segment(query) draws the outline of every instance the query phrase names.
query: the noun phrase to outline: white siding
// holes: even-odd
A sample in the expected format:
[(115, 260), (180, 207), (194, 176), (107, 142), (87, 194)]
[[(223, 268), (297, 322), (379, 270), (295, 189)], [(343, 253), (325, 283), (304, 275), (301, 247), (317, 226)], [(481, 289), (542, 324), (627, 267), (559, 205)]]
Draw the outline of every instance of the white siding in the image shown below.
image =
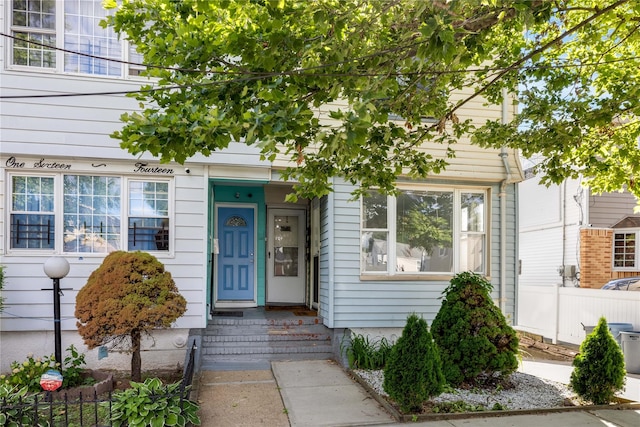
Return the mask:
[[(547, 187), (540, 184), (538, 176), (519, 183), (520, 198), (519, 219), (521, 274), (518, 282), (523, 285), (551, 285), (562, 284), (563, 280), (558, 271), (561, 265), (574, 265), (579, 272), (579, 231), (587, 214), (586, 193), (579, 180), (567, 180), (563, 184)], [(564, 280), (564, 286), (572, 286), (576, 284), (573, 280)]]
[[(444, 179), (469, 180), (494, 182), (506, 178), (504, 165), (498, 149), (484, 149), (470, 143), (469, 138), (461, 138), (453, 147), (456, 153), (456, 157), (452, 159), (446, 159), (446, 149), (444, 145), (433, 143), (427, 143), (421, 148), (436, 158), (445, 158), (449, 164), (437, 177)], [(502, 106), (487, 106), (483, 97), (476, 97), (461, 108), (457, 113), (461, 120), (471, 119), (478, 125), (484, 124), (487, 119), (500, 119), (502, 114)], [(323, 124), (329, 126), (338, 122), (326, 118), (326, 114), (331, 110), (344, 109), (348, 108), (347, 102), (338, 102), (317, 108), (317, 116)], [(513, 179), (521, 180), (523, 176), (521, 165), (516, 152), (512, 150), (507, 150), (507, 158)], [(290, 164), (285, 156), (279, 156), (273, 167), (285, 167)], [(457, 100), (470, 95), (471, 90), (464, 90), (454, 95), (453, 100)], [(507, 118), (511, 117), (515, 108), (512, 102), (507, 109)]]
[[(189, 176), (183, 172), (174, 177), (175, 212), (171, 220), (173, 224), (174, 248), (170, 253), (156, 253), (157, 257), (171, 273), (179, 290), (188, 301), (188, 311), (176, 323), (177, 328), (200, 328), (206, 325), (206, 252), (206, 229), (207, 207), (206, 179), (202, 175), (202, 168), (194, 168)], [(7, 309), (3, 312), (2, 331), (48, 330), (52, 328), (53, 317), (51, 291), (42, 291), (52, 287), (51, 281), (44, 273), (42, 265), (54, 253), (50, 252), (18, 251), (3, 252), (0, 263), (6, 266), (6, 283), (3, 295), (6, 299)], [(74, 313), (76, 293), (86, 282), (89, 276), (102, 262), (104, 254), (65, 255), (70, 264), (69, 276), (61, 280), (61, 288), (68, 288), (61, 299), (61, 326), (63, 330), (76, 330)], [(89, 164), (79, 161), (71, 163), (73, 173), (98, 173)], [(106, 161), (107, 166), (111, 171), (120, 172), (134, 168), (131, 164)], [(4, 208), (5, 197), (0, 199), (0, 217), (5, 221), (8, 214)], [(7, 238), (3, 227), (1, 240), (5, 246)], [(36, 158), (31, 158), (25, 162), (31, 165)], [(6, 156), (0, 159), (4, 163)], [(6, 190), (6, 183), (1, 189)]]
[[(138, 102), (121, 94), (43, 98), (3, 99), (0, 115), (0, 127), (2, 131), (2, 144), (0, 148), (3, 154), (26, 155), (40, 154), (44, 156), (70, 157), (74, 158), (81, 157), (99, 159), (122, 159), (133, 160), (138, 158), (121, 149), (118, 142), (109, 135), (122, 127), (121, 113), (138, 110)], [(7, 96), (16, 95), (27, 96), (134, 91), (140, 87), (140, 80), (113, 79), (24, 71), (20, 72), (3, 70), (2, 75), (2, 95)], [(228, 164), (264, 166), (269, 164), (259, 159), (259, 149), (239, 143), (233, 143), (226, 149), (208, 156), (196, 155), (188, 163)], [(141, 158), (154, 159), (146, 153)]]

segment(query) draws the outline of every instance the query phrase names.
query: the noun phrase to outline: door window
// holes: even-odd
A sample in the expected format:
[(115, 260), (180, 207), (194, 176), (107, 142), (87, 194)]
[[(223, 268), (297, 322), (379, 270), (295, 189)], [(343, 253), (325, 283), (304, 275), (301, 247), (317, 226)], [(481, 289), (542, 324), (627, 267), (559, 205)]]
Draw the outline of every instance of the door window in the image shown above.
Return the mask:
[(273, 259), (274, 265), (274, 276), (294, 277), (298, 276), (298, 253), (299, 249), (298, 222), (299, 218), (296, 216), (274, 216), (274, 249), (273, 247), (274, 255)]

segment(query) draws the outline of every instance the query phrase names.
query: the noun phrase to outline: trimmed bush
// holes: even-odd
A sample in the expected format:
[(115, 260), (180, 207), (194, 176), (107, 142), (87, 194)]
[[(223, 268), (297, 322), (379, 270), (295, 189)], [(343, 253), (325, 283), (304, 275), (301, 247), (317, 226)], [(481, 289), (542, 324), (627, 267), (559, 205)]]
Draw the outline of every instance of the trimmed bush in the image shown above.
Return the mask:
[(398, 403), (402, 411), (409, 413), (414, 412), (420, 412), (423, 403), (431, 397), (442, 393), (445, 383), (441, 362), (437, 348), (429, 331), (426, 321), (415, 314), (411, 314), (408, 318), (401, 336), (393, 346), (384, 370), (384, 377), (383, 388), (388, 395)]
[(146, 252), (135, 252), (115, 251), (106, 256), (101, 264), (90, 276), (84, 287), (80, 289), (76, 297), (75, 317), (79, 320), (77, 324), (78, 330), (89, 350), (112, 342), (118, 345), (123, 345), (131, 354), (131, 380), (141, 381), (141, 339), (143, 334), (150, 334), (153, 330), (171, 327), (172, 323), (186, 311), (186, 300), (180, 294), (171, 274), (157, 258)]
[(609, 329), (606, 319), (602, 317), (595, 328), (585, 339), (581, 345), (579, 353), (575, 358), (573, 362), (574, 369), (571, 375), (570, 386), (580, 397), (596, 404), (607, 404), (613, 400), (617, 391), (621, 390), (625, 382), (625, 367), (623, 354), (618, 344)]
[(443, 371), (448, 383), (454, 387), (463, 383), (480, 384), (487, 380), (507, 376), (518, 368), (518, 339), (515, 330), (507, 324), (505, 317), (489, 296), (493, 286), (483, 276), (469, 272), (464, 272), (455, 276), (443, 293), (444, 300), (432, 324), (431, 333), (440, 350), (443, 366)]

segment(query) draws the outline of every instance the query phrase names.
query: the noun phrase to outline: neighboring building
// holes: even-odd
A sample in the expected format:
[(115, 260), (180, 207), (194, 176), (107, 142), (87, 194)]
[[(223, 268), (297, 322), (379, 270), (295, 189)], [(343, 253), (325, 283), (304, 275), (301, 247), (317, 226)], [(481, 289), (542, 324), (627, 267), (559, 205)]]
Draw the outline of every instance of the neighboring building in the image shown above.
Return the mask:
[[(51, 354), (53, 347), (52, 297), (51, 282), (44, 274), (42, 264), (53, 255), (65, 256), (72, 268), (63, 280), (62, 312), (63, 350), (71, 343), (83, 349), (74, 318), (75, 295), (110, 250), (147, 250), (165, 264), (188, 303), (188, 309), (171, 330), (157, 332), (155, 341), (145, 343), (143, 364), (169, 368), (183, 362), (185, 343), (191, 329), (205, 328), (215, 309), (260, 307), (271, 304), (300, 304), (315, 308), (327, 328), (402, 328), (409, 313), (417, 312), (430, 322), (440, 307), (442, 292), (454, 274), (468, 269), (486, 275), (494, 286), (493, 297), (507, 316), (515, 317), (518, 252), (517, 218), (518, 204), (517, 182), (523, 178), (520, 163), (515, 152), (481, 149), (462, 139), (447, 171), (424, 180), (399, 180), (400, 197), (373, 197), (353, 202), (350, 185), (335, 179), (333, 193), (320, 199), (286, 203), (285, 196), (292, 188), (278, 177), (285, 163), (260, 161), (258, 150), (238, 143), (211, 156), (190, 158), (186, 164), (161, 164), (149, 155), (135, 157), (122, 150), (109, 135), (121, 126), (119, 114), (137, 109), (137, 102), (116, 92), (134, 91), (140, 86), (139, 68), (26, 44), (0, 35), (0, 88), (3, 98), (0, 115), (0, 263), (6, 267), (5, 310), (1, 315), (1, 371), (6, 371), (11, 361), (24, 359), (26, 353)], [(108, 31), (76, 22), (97, 24), (101, 17), (100, 0), (94, 1), (94, 8), (80, 8), (80, 2), (28, 2), (45, 8), (26, 11), (24, 1), (0, 2), (0, 26), (4, 34), (56, 43), (59, 48), (118, 59), (134, 57), (126, 45)], [(458, 111), (459, 120), (497, 118), (508, 120), (514, 109), (512, 105), (490, 108), (477, 98)], [(87, 354), (88, 365), (106, 368), (128, 366), (128, 356), (113, 354), (99, 361), (96, 350)], [(426, 221), (446, 232), (444, 238), (416, 240), (415, 221)], [(441, 156), (441, 147), (436, 145), (424, 148)], [(76, 93), (96, 93), (90, 96), (62, 96)]]
[(542, 186), (538, 177), (532, 175), (519, 184), (520, 199), (519, 220), (521, 269), (519, 283), (523, 285), (550, 285), (577, 286), (587, 288), (600, 288), (610, 279), (640, 275), (640, 251), (637, 245), (640, 240), (640, 215), (633, 213), (638, 201), (628, 192), (593, 194), (577, 180), (568, 180), (559, 185)]

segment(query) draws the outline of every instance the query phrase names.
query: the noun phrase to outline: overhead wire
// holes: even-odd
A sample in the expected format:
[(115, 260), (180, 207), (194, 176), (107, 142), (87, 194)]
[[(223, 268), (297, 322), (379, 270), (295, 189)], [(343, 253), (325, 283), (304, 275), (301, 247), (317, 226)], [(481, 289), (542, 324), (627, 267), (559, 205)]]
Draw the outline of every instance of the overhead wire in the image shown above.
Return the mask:
[[(108, 91), (77, 93), (44, 94), (36, 95), (0, 95), (0, 99), (27, 99), (92, 96), (124, 95), (141, 94), (159, 91), (184, 89), (245, 82), (283, 76), (314, 77), (394, 77), (437, 76), (449, 74), (496, 73), (488, 84), (484, 86), (484, 90), (510, 71), (524, 70), (565, 68), (593, 66), (640, 60), (640, 56), (634, 56), (590, 63), (544, 64), (524, 65), (534, 55), (530, 52), (510, 65), (503, 67), (493, 67), (471, 68), (455, 70), (427, 70), (418, 72), (400, 73), (377, 73), (373, 72), (353, 73), (330, 72), (332, 73), (310, 72), (352, 63), (381, 55), (405, 50), (418, 46), (419, 42), (414, 43), (403, 46), (398, 46), (347, 60), (291, 70), (264, 72), (241, 70), (229, 70), (193, 69), (141, 63), (119, 59), (103, 57), (87, 53), (79, 52), (25, 39), (12, 35), (0, 31), (0, 36), (71, 54), (112, 62), (149, 68), (189, 73), (205, 73), (215, 75), (221, 75), (240, 76), (231, 79), (182, 85), (171, 85), (120, 91)], [(600, 11), (570, 30), (573, 31), (598, 16), (603, 11)], [(213, 59), (228, 66), (235, 65), (218, 58)], [(533, 51), (538, 52), (548, 47), (549, 43)], [(619, 0), (615, 5), (623, 3), (627, 0)]]

